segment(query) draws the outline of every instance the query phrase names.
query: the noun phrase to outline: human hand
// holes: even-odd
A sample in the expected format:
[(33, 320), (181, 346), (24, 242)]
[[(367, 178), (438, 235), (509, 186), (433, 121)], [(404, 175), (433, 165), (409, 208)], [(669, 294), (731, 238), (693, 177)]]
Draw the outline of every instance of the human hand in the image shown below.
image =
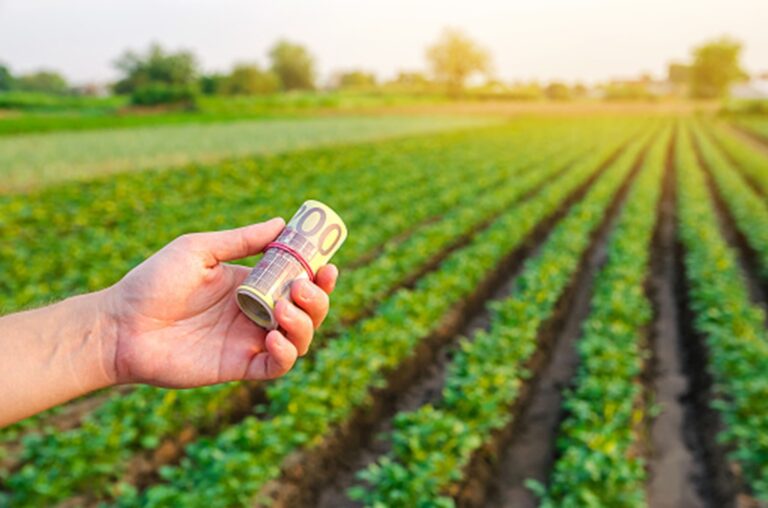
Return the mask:
[(315, 330), (328, 313), (329, 296), (335, 285), (338, 273), (336, 266), (328, 265), (318, 271), (315, 283), (301, 279), (292, 285), (291, 298), (295, 304), (287, 300), (279, 301), (274, 312), (280, 328), (268, 332), (248, 319), (237, 306), (234, 292), (250, 271), (247, 267), (224, 263), (257, 254), (282, 231), (285, 224), (282, 219), (273, 219), (267, 222), (227, 231), (188, 234), (174, 240), (134, 269), (105, 293), (102, 308), (114, 336), (106, 352), (107, 368), (116, 383), (142, 382), (166, 387), (187, 388), (238, 380), (260, 380), (278, 377), (289, 371), (298, 357), (307, 353)]

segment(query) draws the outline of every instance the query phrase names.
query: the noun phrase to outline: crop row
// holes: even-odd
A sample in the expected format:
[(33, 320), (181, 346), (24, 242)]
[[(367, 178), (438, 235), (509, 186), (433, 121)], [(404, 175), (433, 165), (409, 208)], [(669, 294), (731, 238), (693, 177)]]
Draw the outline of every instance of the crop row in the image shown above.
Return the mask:
[(646, 347), (646, 332), (652, 316), (651, 304), (645, 293), (645, 285), (649, 270), (651, 245), (657, 219), (656, 211), (661, 192), (661, 183), (669, 137), (664, 135), (650, 150), (646, 159), (645, 168), (632, 189), (608, 245), (607, 262), (596, 277), (590, 313), (582, 326), (582, 334), (577, 346), (580, 362), (573, 389), (566, 392), (563, 405), (568, 415), (561, 425), (558, 441), (559, 454), (547, 487), (538, 487), (544, 497), (542, 506), (570, 508), (587, 506), (642, 507), (646, 505), (645, 492), (646, 471), (642, 449), (642, 427), (648, 415), (644, 402), (644, 388), (640, 379), (648, 354)]
[(736, 168), (722, 154), (714, 145), (711, 139), (703, 134), (698, 124), (692, 124), (695, 144), (699, 149), (703, 160), (731, 213), (737, 227), (741, 231), (750, 247), (755, 251), (762, 277), (768, 280), (768, 205), (765, 199), (756, 193), (741, 176)]
[(718, 221), (702, 169), (698, 166), (689, 133), (685, 131), (678, 139), (676, 149), (677, 187), (679, 191), (678, 221), (680, 238), (684, 248), (684, 264), (690, 302), (694, 315), (693, 327), (704, 338), (708, 354), (708, 370), (714, 381), (712, 406), (720, 414), (725, 426), (718, 440), (733, 449), (729, 457), (738, 463), (748, 484), (758, 498), (768, 501), (768, 374), (768, 335), (765, 328), (765, 312), (751, 303), (736, 256), (719, 233)]
[(350, 494), (370, 506), (453, 506), (452, 500), (446, 496), (452, 484), (462, 481), (464, 469), (473, 453), (487, 441), (493, 432), (506, 426), (514, 418), (510, 408), (519, 396), (521, 386), (530, 375), (527, 365), (538, 347), (539, 330), (552, 317), (556, 306), (578, 269), (582, 258), (591, 243), (593, 231), (603, 222), (606, 212), (634, 166), (641, 144), (636, 141), (606, 172), (588, 193), (555, 228), (536, 257), (529, 259), (515, 284), (512, 297), (491, 304), (492, 320), (489, 331), (479, 331), (472, 341), (464, 340), (449, 366), (441, 401), (436, 405), (424, 405), (417, 410), (398, 414), (394, 420), (393, 451), (360, 474), (370, 485), (370, 489), (358, 488)]
[[(30, 462), (8, 481), (20, 499), (60, 499), (70, 495), (86, 485), (89, 491), (98, 493), (110, 487), (121, 475), (121, 468), (136, 449), (156, 447), (161, 439), (178, 431), (185, 425), (204, 425), (236, 402), (232, 396), (237, 388), (236, 384), (189, 391), (168, 391), (144, 387), (125, 397), (115, 397), (92, 415), (81, 428), (65, 433), (54, 433), (44, 438), (33, 438), (26, 450), (26, 457)], [(451, 212), (440, 223), (454, 236), (465, 235), (484, 217), (492, 217), (504, 203), (508, 203), (539, 182), (542, 177), (551, 176), (555, 170), (545, 168), (540, 172), (532, 172), (515, 186), (508, 182), (488, 200), (489, 206), (479, 207), (479, 213)], [(377, 279), (377, 271), (392, 270), (392, 265), (410, 266), (425, 262), (433, 251), (402, 249), (385, 254), (383, 263), (370, 265), (354, 271)], [(354, 303), (344, 307), (349, 313), (355, 310)], [(511, 176), (515, 171), (496, 171)], [(414, 245), (426, 246), (415, 239)], [(396, 284), (398, 279), (390, 279), (391, 284)], [(427, 229), (434, 230), (437, 226), (430, 225)], [(417, 234), (413, 238), (422, 238)]]
[[(357, 324), (317, 353), (313, 362), (303, 363), (268, 389), (269, 403), (263, 408), (261, 417), (249, 417), (213, 438), (200, 440), (187, 447), (187, 456), (178, 467), (167, 468), (160, 472), (169, 483), (151, 488), (143, 496), (144, 503), (154, 506), (177, 504), (224, 506), (248, 504), (267, 482), (279, 476), (284, 459), (293, 451), (318, 445), (334, 426), (340, 424), (358, 407), (371, 403), (371, 390), (384, 385), (386, 376), (410, 355), (414, 347), (438, 328), (451, 309), (466, 299), (503, 258), (518, 247), (540, 222), (557, 211), (564, 199), (586, 182), (598, 169), (601, 163), (615, 148), (607, 146), (592, 154), (588, 160), (576, 165), (560, 179), (523, 203), (508, 210), (487, 228), (475, 235), (468, 246), (452, 253), (435, 270), (419, 280), (413, 289), (403, 288), (383, 303), (373, 317)], [(127, 494), (122, 500), (130, 504), (137, 501)]]
[(743, 170), (746, 175), (756, 186), (764, 196), (768, 196), (768, 157), (761, 153), (751, 145), (743, 141), (736, 138), (731, 131), (721, 126), (706, 122), (709, 132), (724, 152)]

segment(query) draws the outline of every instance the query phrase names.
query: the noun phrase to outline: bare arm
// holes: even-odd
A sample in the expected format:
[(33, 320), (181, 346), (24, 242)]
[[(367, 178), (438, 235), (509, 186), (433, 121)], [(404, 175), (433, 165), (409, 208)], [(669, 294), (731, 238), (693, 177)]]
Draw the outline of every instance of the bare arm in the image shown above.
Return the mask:
[(225, 262), (256, 254), (278, 235), (284, 224), (281, 218), (264, 223), (227, 231), (186, 235), (175, 240), (130, 272), (114, 286), (100, 291), (70, 298), (50, 306), (6, 316), (0, 319), (0, 427), (92, 391), (116, 384), (138, 382), (170, 387), (186, 388), (244, 379), (271, 379), (285, 374), (308, 349), (315, 329), (324, 319), (328, 310), (328, 296), (336, 283), (337, 269), (330, 265), (319, 270), (315, 284), (304, 280), (292, 285), (292, 301), (280, 301), (275, 312), (281, 329), (268, 332), (253, 323), (239, 311), (232, 293), (249, 272), (247, 268)]

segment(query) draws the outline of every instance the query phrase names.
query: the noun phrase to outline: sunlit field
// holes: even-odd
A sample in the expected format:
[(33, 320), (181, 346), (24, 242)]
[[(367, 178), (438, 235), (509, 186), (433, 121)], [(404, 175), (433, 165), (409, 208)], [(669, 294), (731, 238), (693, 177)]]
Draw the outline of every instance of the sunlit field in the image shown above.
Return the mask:
[(768, 73), (767, 2), (636, 1), (421, 2), (197, 1), (0, 0), (0, 508), (768, 508)]
[[(306, 198), (320, 195), (346, 220), (351, 236), (337, 258), (342, 274), (329, 319), (308, 357), (283, 379), (269, 383), (239, 383), (182, 391), (137, 386), (98, 393), (1, 431), (4, 500), (17, 507), (60, 503), (159, 506), (231, 506), (269, 500), (284, 506), (418, 506), (504, 503), (535, 493), (546, 506), (582, 506), (587, 492), (614, 506), (644, 505), (660, 475), (680, 479), (704, 467), (721, 472), (722, 492), (735, 488), (756, 499), (768, 497), (765, 394), (768, 351), (764, 310), (768, 264), (768, 165), (758, 121), (731, 123), (688, 115), (592, 114), (511, 118), (486, 126), (478, 120), (422, 121), (414, 132), (400, 131), (398, 139), (359, 142), (353, 133), (343, 145), (293, 150), (278, 154), (42, 185), (40, 190), (5, 195), (0, 204), (5, 242), (0, 250), (2, 309), (11, 311), (109, 285), (160, 246), (183, 232), (231, 227), (292, 211)], [(680, 413), (695, 412), (703, 422), (695, 428), (699, 451), (718, 452), (706, 465), (695, 458), (683, 472), (664, 459), (685, 446), (680, 436), (656, 428), (661, 403)], [(690, 377), (694, 396), (683, 401), (667, 383), (668, 370), (680, 354), (683, 375)], [(400, 128), (399, 120), (385, 119), (384, 134)], [(440, 133), (419, 132), (423, 126), (452, 130)], [(251, 146), (274, 146), (269, 135)], [(283, 128), (307, 129), (299, 119)]]

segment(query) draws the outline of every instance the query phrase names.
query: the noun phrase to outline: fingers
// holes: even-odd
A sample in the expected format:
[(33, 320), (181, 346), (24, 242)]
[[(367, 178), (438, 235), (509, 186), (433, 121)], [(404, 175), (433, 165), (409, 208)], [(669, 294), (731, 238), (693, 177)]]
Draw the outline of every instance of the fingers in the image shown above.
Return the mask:
[[(311, 319), (314, 328), (318, 328), (327, 315), (329, 308), (329, 298), (327, 293), (317, 285), (305, 279), (301, 279), (294, 282), (291, 287), (291, 298), (294, 303), (308, 314)], [(335, 282), (334, 278), (331, 282)]]
[(314, 325), (312, 320), (308, 314), (286, 299), (277, 302), (275, 310), (275, 316), (279, 325), (285, 332), (289, 340), (295, 347), (298, 352), (299, 356), (304, 356), (307, 352), (311, 343), (314, 331)]
[(273, 241), (285, 227), (285, 221), (281, 218), (275, 218), (265, 222), (234, 229), (186, 235), (193, 248), (206, 250), (212, 255), (216, 262), (235, 260), (257, 254), (263, 250), (269, 242)]
[(266, 351), (258, 354), (252, 359), (248, 367), (245, 377), (246, 380), (260, 380), (273, 379), (284, 375), (292, 368), (296, 361), (298, 354), (296, 347), (278, 330), (272, 330), (266, 335), (265, 342)]
[(315, 283), (324, 291), (328, 294), (331, 294), (335, 287), (339, 273), (337, 267), (331, 263), (320, 268), (316, 274)]

